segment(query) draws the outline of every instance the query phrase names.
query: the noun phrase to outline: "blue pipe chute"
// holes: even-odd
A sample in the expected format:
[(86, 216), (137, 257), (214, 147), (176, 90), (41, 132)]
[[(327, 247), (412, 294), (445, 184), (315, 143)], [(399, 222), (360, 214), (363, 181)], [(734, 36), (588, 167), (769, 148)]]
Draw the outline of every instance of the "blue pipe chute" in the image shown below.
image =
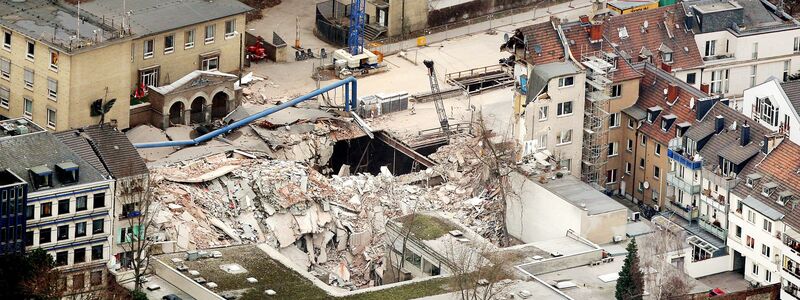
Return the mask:
[(140, 143), (133, 144), (135, 148), (151, 148), (170, 147), (193, 146), (208, 141), (217, 136), (227, 133), (244, 126), (256, 120), (264, 117), (286, 108), (294, 106), (321, 94), (342, 86), (345, 86), (345, 102), (344, 107), (346, 112), (357, 108), (357, 80), (353, 77), (349, 77), (333, 83), (287, 102), (274, 106), (235, 122), (190, 140)]

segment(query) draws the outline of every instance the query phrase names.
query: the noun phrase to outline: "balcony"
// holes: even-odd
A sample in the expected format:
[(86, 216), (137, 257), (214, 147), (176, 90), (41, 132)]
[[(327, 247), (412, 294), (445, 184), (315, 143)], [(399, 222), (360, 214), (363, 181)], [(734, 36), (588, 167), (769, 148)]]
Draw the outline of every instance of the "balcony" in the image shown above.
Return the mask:
[(735, 57), (733, 53), (729, 53), (727, 54), (723, 54), (703, 57), (703, 62), (714, 63), (724, 62), (726, 61), (735, 60)]
[(681, 154), (681, 150), (668, 149), (667, 153), (669, 158), (682, 165), (692, 170), (696, 170), (701, 169), (702, 165), (702, 161), (694, 161), (692, 157), (687, 158)]
[(782, 241), (784, 245), (788, 246), (789, 250), (796, 255), (800, 256), (800, 242), (799, 242), (783, 232), (782, 237)]
[(674, 186), (680, 190), (687, 193), (691, 195), (700, 193), (701, 188), (701, 184), (699, 183), (696, 184), (684, 181), (685, 179), (676, 176), (676, 172), (667, 172), (667, 182), (672, 186)]
[(699, 222), (698, 223), (702, 229), (710, 233), (723, 240), (726, 240), (727, 236), (727, 230), (722, 228), (721, 227), (710, 222), (704, 218), (699, 218)]
[[(727, 200), (726, 202), (725, 196), (721, 195), (715, 195), (712, 191), (708, 189), (704, 189), (700, 198), (704, 202), (713, 208), (724, 213), (728, 211)], [(742, 212), (738, 212), (740, 216)]]
[(691, 221), (697, 218), (699, 214), (699, 211), (697, 207), (693, 207), (689, 208), (685, 207), (682, 205), (671, 200), (672, 201), (666, 202), (666, 207), (671, 211), (680, 216), (687, 221)]
[(717, 172), (717, 173), (704, 169), (702, 171), (702, 176), (710, 181), (721, 188), (719, 189), (729, 190), (733, 189), (739, 181), (739, 179), (729, 176), (725, 176)]

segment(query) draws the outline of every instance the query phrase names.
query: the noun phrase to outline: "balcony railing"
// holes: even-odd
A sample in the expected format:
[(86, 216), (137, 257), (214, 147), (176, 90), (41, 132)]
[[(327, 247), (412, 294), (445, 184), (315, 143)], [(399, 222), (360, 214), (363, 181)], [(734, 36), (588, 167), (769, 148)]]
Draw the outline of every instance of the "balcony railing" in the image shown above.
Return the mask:
[(700, 193), (701, 187), (701, 183), (694, 183), (685, 181), (685, 179), (676, 176), (676, 172), (667, 172), (667, 183), (691, 195)]
[(702, 161), (695, 161), (691, 158), (684, 157), (678, 150), (668, 149), (668, 157), (678, 163), (692, 170), (699, 170), (702, 166)]
[(729, 190), (733, 189), (739, 180), (730, 176), (725, 176), (703, 168), (702, 172), (702, 176), (721, 188), (722, 189)]
[(722, 228), (721, 227), (710, 222), (704, 218), (700, 218), (698, 222), (701, 228), (723, 240), (726, 240), (727, 236), (727, 230)]
[(688, 221), (691, 221), (697, 218), (699, 213), (697, 207), (688, 208), (676, 202), (671, 201), (666, 203), (667, 208), (683, 218)]
[(736, 59), (735, 58), (733, 53), (728, 53), (730, 54), (723, 54), (703, 57), (703, 61), (708, 62), (717, 62)]
[(785, 233), (783, 233), (782, 237), (782, 241), (789, 249), (791, 251), (797, 255), (800, 256), (800, 242), (799, 242)]
[(712, 191), (708, 189), (704, 189), (701, 194), (700, 199), (707, 204), (715, 209), (724, 213), (727, 212), (727, 201), (723, 195), (715, 195)]

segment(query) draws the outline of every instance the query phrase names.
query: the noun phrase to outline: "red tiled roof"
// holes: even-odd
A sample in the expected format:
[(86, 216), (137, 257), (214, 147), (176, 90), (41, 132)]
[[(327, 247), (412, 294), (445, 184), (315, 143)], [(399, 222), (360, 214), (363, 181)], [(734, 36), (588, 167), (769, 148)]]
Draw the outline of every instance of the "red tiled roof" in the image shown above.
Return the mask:
[[(697, 100), (708, 96), (699, 90), (683, 82), (651, 64), (647, 63), (642, 69), (644, 76), (640, 83), (639, 97), (636, 106), (646, 111), (650, 107), (660, 106), (662, 110), (652, 124), (644, 120), (640, 129), (646, 135), (664, 145), (668, 145), (669, 141), (676, 136), (676, 124), (683, 122), (694, 122), (696, 117), (695, 113), (689, 106), (691, 97)], [(678, 101), (674, 105), (670, 106), (667, 100), (664, 92), (668, 87), (670, 83), (675, 84), (678, 88)], [(661, 129), (661, 121), (663, 117), (672, 114), (677, 118), (667, 132)]]
[[(550, 21), (523, 27), (518, 29), (526, 39), (526, 54), (525, 58), (528, 63), (534, 65), (543, 64), (560, 61), (564, 61), (564, 50), (558, 35)], [(540, 49), (537, 54), (536, 49)]]
[[(572, 23), (562, 24), (562, 30), (569, 43), (569, 47), (573, 57), (580, 62), (584, 55), (594, 53), (598, 51), (609, 52), (615, 51), (610, 47), (608, 42), (604, 41), (603, 42), (591, 43), (588, 30), (589, 27), (581, 26), (580, 22), (570, 22)], [(618, 59), (617, 64), (617, 70), (613, 72), (612, 79), (615, 83), (642, 77), (642, 74), (636, 70), (625, 60)]]
[[(609, 41), (617, 45), (619, 50), (624, 51), (631, 56), (634, 62), (638, 61), (641, 52), (644, 47), (653, 54), (652, 62), (660, 67), (662, 62), (659, 48), (664, 45), (673, 51), (673, 63), (671, 64), (673, 69), (692, 69), (704, 65), (695, 41), (693, 32), (684, 30), (684, 16), (682, 6), (672, 5), (643, 11), (609, 17), (603, 24), (604, 37)], [(624, 27), (628, 33), (628, 38), (620, 38), (619, 30)], [(642, 30), (646, 20), (648, 24), (647, 29)]]
[[(759, 165), (757, 171), (765, 174), (769, 174), (774, 180), (779, 181), (782, 185), (796, 189), (800, 192), (800, 174), (796, 171), (800, 170), (800, 146), (785, 138)], [(799, 192), (796, 196), (800, 196)]]

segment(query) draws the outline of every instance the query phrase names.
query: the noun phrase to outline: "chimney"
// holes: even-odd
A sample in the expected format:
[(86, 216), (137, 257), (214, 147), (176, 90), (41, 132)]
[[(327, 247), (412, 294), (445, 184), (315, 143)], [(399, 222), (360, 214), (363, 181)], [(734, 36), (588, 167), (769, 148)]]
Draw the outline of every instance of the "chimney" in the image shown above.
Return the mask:
[(598, 22), (596, 23), (591, 25), (590, 32), (590, 42), (592, 43), (596, 43), (601, 41), (602, 39), (602, 22)]
[(695, 107), (696, 111), (696, 120), (702, 120), (716, 102), (718, 100), (715, 98), (702, 98), (697, 100)]
[(769, 136), (766, 136), (766, 134), (763, 138), (763, 142), (761, 146), (761, 152), (766, 155), (767, 154), (769, 154), (769, 144), (770, 140)]
[(679, 89), (674, 83), (670, 83), (668, 86), (667, 91), (667, 100), (669, 101), (673, 101), (678, 97)]
[(741, 132), (740, 145), (742, 146), (746, 146), (750, 141), (750, 127), (747, 123), (747, 121), (745, 121), (745, 122), (741, 127)]
[(709, 84), (701, 84), (700, 87), (700, 89), (703, 93), (708, 94), (709, 94), (710, 88), (709, 89)]
[(725, 120), (723, 116), (722, 115), (718, 115), (715, 119), (715, 133), (718, 134), (723, 131), (723, 130), (725, 126)]
[(671, 65), (670, 65), (666, 63), (662, 62), (661, 65), (661, 69), (667, 72), (671, 72), (672, 70), (672, 69)]

